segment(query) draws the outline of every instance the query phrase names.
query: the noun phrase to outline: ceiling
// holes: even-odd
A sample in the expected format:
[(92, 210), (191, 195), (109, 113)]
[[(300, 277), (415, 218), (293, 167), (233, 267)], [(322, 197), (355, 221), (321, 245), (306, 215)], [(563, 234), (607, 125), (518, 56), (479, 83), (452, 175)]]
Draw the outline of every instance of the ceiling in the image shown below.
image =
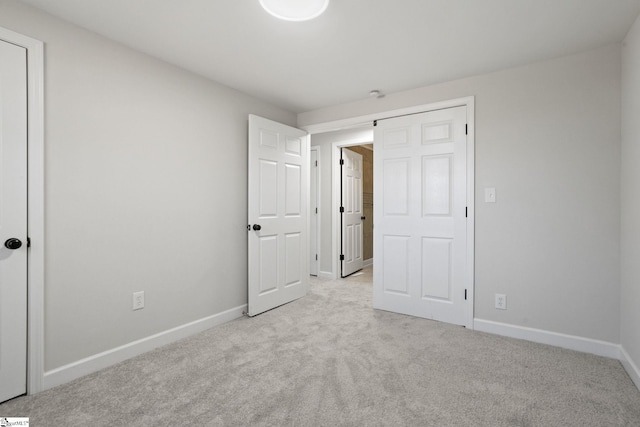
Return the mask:
[(566, 55), (621, 41), (640, 12), (640, 0), (332, 0), (325, 14), (312, 21), (302, 22), (280, 21), (265, 12), (255, 0), (21, 0), (46, 11), (136, 49), (280, 106), (294, 112), (302, 112), (366, 98), (371, 90), (391, 93)]

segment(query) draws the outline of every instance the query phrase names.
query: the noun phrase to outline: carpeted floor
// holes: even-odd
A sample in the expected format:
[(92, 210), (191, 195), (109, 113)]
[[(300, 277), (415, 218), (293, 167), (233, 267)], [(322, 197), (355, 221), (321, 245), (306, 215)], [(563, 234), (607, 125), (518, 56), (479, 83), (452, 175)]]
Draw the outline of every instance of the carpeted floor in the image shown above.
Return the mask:
[(313, 279), (309, 296), (251, 319), (242, 318), (37, 395), (18, 398), (0, 406), (0, 416), (28, 416), (32, 426), (430, 426), (640, 426), (640, 394), (618, 361), (543, 345), (470, 331), (464, 328), (371, 309), (371, 270), (346, 280), (328, 281)]

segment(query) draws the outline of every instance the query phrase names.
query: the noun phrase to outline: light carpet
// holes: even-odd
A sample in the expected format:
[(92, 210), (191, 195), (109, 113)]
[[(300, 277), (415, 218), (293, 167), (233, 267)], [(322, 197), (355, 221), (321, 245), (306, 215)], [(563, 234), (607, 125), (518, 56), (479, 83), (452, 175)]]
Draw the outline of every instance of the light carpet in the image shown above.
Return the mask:
[(582, 426), (640, 426), (640, 394), (618, 361), (549, 346), (482, 333), (432, 321), (375, 310), (371, 306), (371, 274), (368, 268), (365, 273), (345, 280), (327, 281), (313, 278), (309, 296), (253, 318), (243, 318), (212, 329), (39, 394), (15, 399), (0, 406), (0, 416), (30, 416), (30, 426)]

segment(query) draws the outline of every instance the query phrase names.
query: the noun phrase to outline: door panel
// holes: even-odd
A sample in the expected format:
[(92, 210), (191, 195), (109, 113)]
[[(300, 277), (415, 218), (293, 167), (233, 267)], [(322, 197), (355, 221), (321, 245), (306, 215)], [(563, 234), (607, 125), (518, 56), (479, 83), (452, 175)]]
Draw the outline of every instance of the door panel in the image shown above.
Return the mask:
[(341, 155), (342, 163), (341, 167), (342, 197), (341, 206), (345, 209), (341, 216), (342, 226), (342, 253), (343, 257), (341, 269), (341, 276), (345, 277), (363, 268), (363, 262), (362, 243), (363, 235), (362, 218), (363, 214), (362, 191), (362, 179), (363, 175), (362, 166), (362, 155), (347, 149), (341, 149)]
[(451, 271), (452, 267), (451, 262), (451, 252), (453, 239), (445, 238), (438, 238), (422, 237), (422, 298), (445, 300), (450, 300), (451, 294)]
[(386, 197), (382, 200), (385, 216), (405, 216), (409, 214), (409, 202), (411, 166), (411, 158), (395, 158), (386, 160), (383, 162), (383, 191)]
[(288, 233), (285, 237), (285, 249), (286, 253), (285, 264), (285, 286), (289, 287), (290, 286), (299, 285), (302, 279), (301, 274), (300, 256), (301, 248), (302, 233)]
[(285, 164), (285, 217), (291, 217), (300, 218), (301, 214), (301, 186), (302, 180), (301, 171), (302, 165), (289, 164)]
[[(0, 40), (0, 237), (0, 402), (13, 398), (26, 392), (27, 302), (27, 127), (27, 58), (25, 49)], [(10, 238), (18, 238), (22, 243), (22, 247), (15, 249), (8, 249), (4, 243)]]
[(383, 281), (382, 279), (383, 291), (386, 294), (395, 294), (405, 297), (409, 297), (409, 267), (410, 253), (409, 249), (410, 237), (406, 236), (388, 234), (383, 236), (382, 241), (383, 273)]
[(467, 191), (467, 171), (466, 106), (377, 121), (374, 133), (375, 142), (374, 191), (375, 206), (374, 257), (382, 259), (374, 261), (374, 307), (385, 310), (463, 325), (467, 322), (467, 307), (470, 302), (465, 300), (465, 281), (468, 276), (466, 207)]
[(422, 196), (423, 216), (436, 215), (444, 215), (448, 216), (452, 213), (450, 204), (452, 187), (451, 184), (451, 167), (452, 157), (449, 155), (437, 155), (435, 156), (424, 156), (422, 167), (422, 184), (423, 192)]
[(309, 171), (309, 139), (306, 132), (250, 114), (249, 123), (248, 222), (250, 226), (248, 233), (248, 270), (249, 274), (248, 295), (248, 315), (253, 316), (301, 297), (307, 293), (309, 272), (308, 213)]

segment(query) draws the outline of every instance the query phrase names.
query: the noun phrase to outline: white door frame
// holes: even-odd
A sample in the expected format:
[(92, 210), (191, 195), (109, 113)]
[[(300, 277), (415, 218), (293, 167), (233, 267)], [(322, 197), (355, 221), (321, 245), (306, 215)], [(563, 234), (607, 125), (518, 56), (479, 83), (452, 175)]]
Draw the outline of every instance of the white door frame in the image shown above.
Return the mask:
[(44, 364), (44, 253), (44, 99), (44, 71), (43, 42), (0, 27), (0, 39), (27, 49), (27, 59), (28, 147), (28, 214), (27, 227), (31, 245), (27, 254), (27, 289), (28, 293), (27, 312), (28, 329), (27, 334), (27, 394), (33, 394), (43, 390)]
[[(468, 306), (467, 320), (466, 324), (471, 325), (470, 329), (474, 328), (474, 301), (475, 254), (474, 250), (475, 230), (475, 96), (469, 96), (455, 99), (403, 108), (316, 124), (300, 127), (311, 135), (319, 133), (357, 128), (370, 125), (373, 121), (384, 118), (413, 114), (461, 106), (467, 106), (467, 122), (468, 126), (467, 143), (467, 186), (469, 190), (467, 196), (468, 217), (467, 226), (467, 265), (469, 266), (465, 280), (465, 284), (468, 291), (468, 297), (471, 302)], [(332, 268), (335, 279), (337, 272), (337, 248), (336, 244), (337, 230), (336, 220), (338, 207), (335, 195), (337, 183), (339, 184), (339, 176), (336, 180), (336, 174), (340, 172), (337, 166), (339, 159), (339, 147), (362, 144), (363, 142), (344, 141), (340, 143), (334, 143), (332, 149), (332, 186), (334, 193), (332, 209), (334, 213), (332, 236), (334, 243), (332, 247)]]
[[(317, 168), (316, 193), (316, 204), (318, 211), (316, 217), (316, 245), (315, 252), (319, 258), (315, 261), (317, 266), (317, 277), (321, 276), (320, 270), (321, 260), (321, 230), (322, 232), (321, 223), (321, 202), (322, 198), (321, 193), (321, 146), (315, 145), (310, 147), (310, 153), (309, 158), (311, 158), (311, 152), (315, 151), (318, 165)], [(310, 209), (309, 214), (313, 214)]]

